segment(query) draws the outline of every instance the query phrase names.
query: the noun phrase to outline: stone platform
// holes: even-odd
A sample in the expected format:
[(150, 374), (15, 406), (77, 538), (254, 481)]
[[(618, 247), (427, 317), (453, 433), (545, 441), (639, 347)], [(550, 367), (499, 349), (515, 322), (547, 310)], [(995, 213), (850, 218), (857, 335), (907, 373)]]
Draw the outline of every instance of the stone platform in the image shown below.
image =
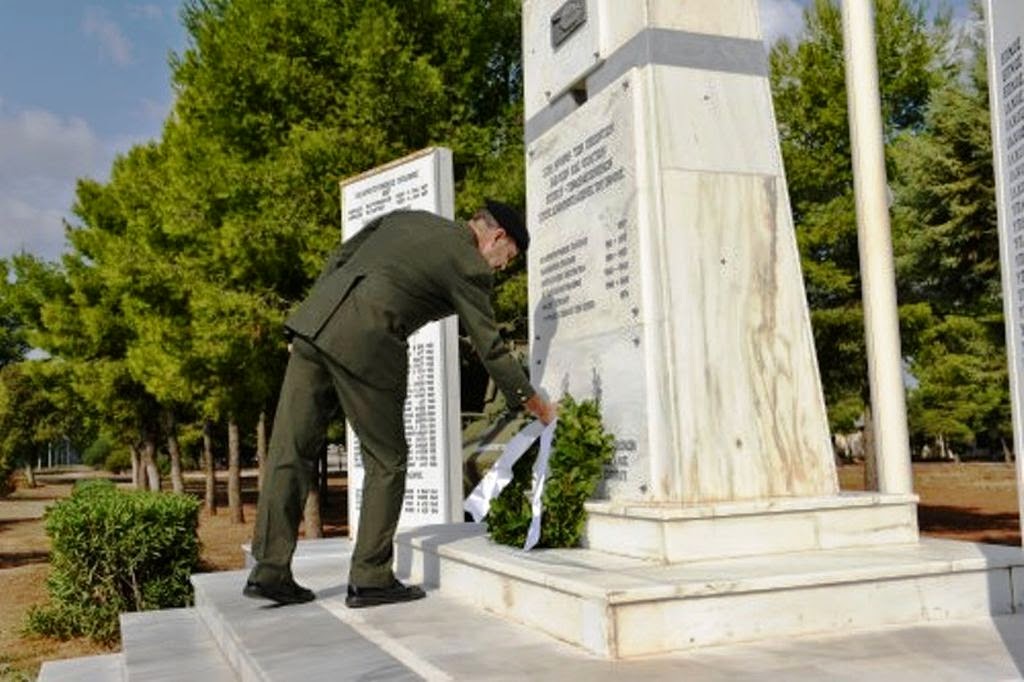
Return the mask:
[[(322, 679), (343, 680), (551, 680), (584, 679), (595, 682), (641, 679), (654, 681), (687, 679), (693, 682), (803, 682), (872, 680), (878, 682), (984, 681), (1024, 679), (1024, 617), (1013, 615), (929, 622), (903, 627), (886, 627), (831, 635), (778, 638), (752, 643), (704, 648), (631, 660), (611, 661), (483, 610), (449, 594), (453, 586), (429, 590), (427, 599), (409, 604), (354, 611), (344, 608), (344, 577), (348, 569), (349, 543), (339, 540), (301, 542), (294, 570), (299, 580), (316, 590), (318, 599), (312, 603), (280, 609), (240, 596), (246, 570), (194, 576), (197, 608), (139, 614), (122, 620), (125, 650), (122, 654), (46, 663), (39, 677), (42, 682), (61, 680), (187, 680), (301, 681)], [(947, 552), (947, 562), (977, 563), (980, 557), (1020, 553), (1012, 548), (924, 541), (921, 552)], [(557, 554), (549, 551), (527, 555), (541, 564), (552, 564)], [(435, 534), (434, 546), (443, 553), (454, 546)], [(876, 607), (888, 596), (880, 592), (878, 601), (862, 604), (861, 611)]]
[(401, 574), (439, 589), (441, 593), (518, 622), (611, 660), (755, 641), (1010, 614), (1022, 608), (1024, 554), (1017, 548), (929, 539), (917, 543), (821, 550), (761, 556), (665, 563), (586, 549), (523, 551), (491, 543), (477, 524), (424, 527), (401, 535), (398, 540), (398, 564)]
[(840, 493), (825, 497), (779, 498), (750, 501), (709, 503), (689, 505), (592, 501), (587, 503), (586, 547), (604, 552), (660, 561), (666, 563), (859, 547), (868, 547), (915, 543), (918, 538), (916, 494)]

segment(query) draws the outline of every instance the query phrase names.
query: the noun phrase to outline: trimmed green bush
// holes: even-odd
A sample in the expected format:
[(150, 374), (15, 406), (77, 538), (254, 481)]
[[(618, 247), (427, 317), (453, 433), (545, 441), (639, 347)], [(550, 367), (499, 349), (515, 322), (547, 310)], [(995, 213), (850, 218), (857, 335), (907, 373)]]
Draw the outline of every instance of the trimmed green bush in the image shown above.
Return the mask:
[(82, 455), (84, 463), (95, 468), (101, 467), (107, 471), (116, 472), (127, 470), (131, 468), (131, 456), (128, 448), (113, 441), (105, 435), (101, 435), (86, 448)]
[(115, 447), (108, 454), (103, 463), (103, 468), (107, 471), (115, 473), (130, 470), (132, 466), (130, 450), (125, 447)]
[(113, 442), (104, 435), (100, 435), (82, 452), (82, 460), (87, 466), (98, 467), (102, 466), (114, 448)]
[(123, 612), (186, 606), (192, 602), (192, 592), (189, 577), (198, 564), (200, 546), (197, 532), (200, 503), (190, 496), (139, 491), (121, 491), (108, 481), (91, 481), (77, 485), (70, 498), (60, 501), (46, 511), (45, 528), (52, 541), (51, 574), (47, 584), (51, 603), (32, 609), (28, 614), (26, 630), (63, 639), (75, 636), (87, 636), (96, 641), (109, 644), (118, 640), (118, 614)]
[[(538, 547), (574, 547), (578, 545), (583, 531), (586, 515), (584, 504), (593, 494), (602, 477), (605, 466), (610, 463), (614, 452), (614, 437), (604, 431), (598, 403), (593, 400), (576, 401), (567, 395), (561, 402), (543, 498), (543, 514)], [(526, 538), (532, 515), (530, 496), (532, 488), (532, 468), (540, 448), (536, 443), (513, 467), (513, 479), (491, 503), (487, 519), (488, 533), (496, 543), (522, 547)]]

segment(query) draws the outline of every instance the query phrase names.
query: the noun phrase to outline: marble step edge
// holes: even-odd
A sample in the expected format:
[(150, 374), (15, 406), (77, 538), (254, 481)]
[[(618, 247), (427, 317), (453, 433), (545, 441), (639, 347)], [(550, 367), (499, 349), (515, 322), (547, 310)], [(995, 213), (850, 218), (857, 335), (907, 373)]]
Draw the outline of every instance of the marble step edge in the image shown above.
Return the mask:
[[(324, 558), (335, 559), (348, 558), (352, 552), (353, 542), (348, 538), (340, 537), (332, 538), (302, 539), (297, 542), (296, 549), (292, 561), (306, 561)], [(252, 553), (251, 542), (241, 544), (245, 568), (251, 568), (254, 564)]]
[[(420, 549), (403, 545), (410, 576), (440, 585), (440, 593), (533, 628), (613, 661), (724, 645), (937, 621), (952, 621), (1021, 611), (1023, 561), (1019, 550), (945, 541), (926, 542), (919, 546), (876, 549), (867, 561), (876, 564), (870, 573), (842, 568), (843, 575), (826, 580), (799, 571), (805, 554), (827, 555), (830, 560), (855, 557), (856, 552), (846, 550), (763, 557), (760, 564), (738, 560), (703, 562), (732, 578), (721, 579), (714, 570), (694, 571), (689, 567), (667, 566), (663, 575), (649, 567), (629, 570), (625, 561), (605, 572), (592, 559), (584, 561), (577, 549), (573, 576), (558, 576), (550, 580), (522, 579), (522, 558), (477, 543), (463, 548), (464, 557), (454, 558), (450, 542)], [(575, 560), (563, 551), (549, 550), (549, 557), (534, 557), (552, 577)], [(800, 575), (804, 578), (772, 582), (748, 577), (766, 573)], [(506, 555), (504, 567), (471, 555), (478, 554)], [(930, 561), (926, 557), (944, 555), (946, 560)], [(654, 590), (649, 584), (661, 580)]]
[[(671, 573), (682, 565), (611, 556), (589, 549), (561, 549), (535, 550), (532, 559), (520, 550), (495, 544), (485, 537), (482, 524), (460, 524), (477, 527), (475, 534), (463, 533), (459, 541), (431, 544), (431, 536), (419, 536), (412, 533), (399, 534), (397, 539), (400, 571), (404, 565), (414, 563), (409, 552), (422, 552), (424, 562), (428, 554), (581, 598), (600, 601), (612, 606), (627, 603), (746, 593), (936, 575), (1005, 569), (1019, 576), (1024, 568), (1024, 553), (1007, 547), (992, 546), (990, 554), (949, 558), (940, 551), (931, 556), (926, 548), (946, 541), (928, 539), (915, 545), (888, 545), (874, 550), (876, 555), (892, 552), (894, 562), (876, 561), (869, 565), (855, 566), (856, 560), (865, 548), (848, 548), (799, 552), (791, 555), (808, 559), (805, 569), (785, 573), (721, 578), (724, 568), (757, 565), (761, 557), (704, 560), (685, 563), (686, 570), (692, 574), (706, 568), (708, 573), (698, 579), (674, 580)], [(637, 579), (615, 587), (595, 585), (579, 577), (581, 571), (551, 570), (555, 563), (599, 565), (607, 557), (609, 569)], [(814, 568), (812, 563), (823, 558), (831, 559), (830, 565)], [(916, 551), (918, 558), (901, 556)], [(850, 563), (841, 562), (844, 557), (849, 557)], [(542, 560), (547, 553), (553, 560)]]
[(914, 494), (889, 494), (873, 492), (843, 492), (834, 495), (815, 497), (784, 497), (742, 501), (710, 502), (691, 504), (684, 504), (676, 502), (616, 502), (592, 499), (585, 504), (588, 514), (593, 514), (662, 521), (679, 521), (744, 516), (757, 516), (870, 507), (900, 506), (918, 503), (919, 497)]
[(197, 608), (234, 669), (237, 679), (243, 682), (270, 682), (300, 680), (365, 679), (413, 679), (417, 673), (407, 671), (411, 661), (420, 666), (425, 662), (397, 643), (395, 637), (360, 623), (362, 613), (350, 614), (344, 603), (345, 590), (339, 574), (337, 560), (332, 557), (317, 557), (294, 565), (296, 580), (314, 590), (316, 601), (280, 608), (268, 602), (244, 598), (242, 594), (246, 571), (230, 571), (194, 576)]
[(236, 680), (234, 672), (226, 660), (220, 647), (194, 607), (120, 613), (120, 625), (122, 636), (122, 649), (126, 682), (154, 680), (185, 679), (201, 679), (207, 682)]
[(125, 675), (124, 658), (122, 652), (43, 662), (36, 682), (119, 682), (126, 679)]
[(590, 503), (582, 545), (604, 552), (669, 563), (703, 560), (712, 560), (820, 550), (916, 543), (919, 538), (915, 497), (907, 495), (883, 495), (869, 493), (821, 498), (797, 498), (687, 506), (656, 504)]
[[(217, 581), (217, 574), (193, 574), (190, 579), (194, 590), (195, 609), (198, 615), (208, 629), (227, 663), (242, 682), (261, 682), (267, 679), (261, 670), (253, 654), (231, 624), (230, 620), (219, 607), (216, 601), (207, 594), (204, 576), (209, 575), (211, 580)], [(242, 598), (241, 591), (244, 581), (240, 572), (232, 572), (238, 574), (238, 599)]]

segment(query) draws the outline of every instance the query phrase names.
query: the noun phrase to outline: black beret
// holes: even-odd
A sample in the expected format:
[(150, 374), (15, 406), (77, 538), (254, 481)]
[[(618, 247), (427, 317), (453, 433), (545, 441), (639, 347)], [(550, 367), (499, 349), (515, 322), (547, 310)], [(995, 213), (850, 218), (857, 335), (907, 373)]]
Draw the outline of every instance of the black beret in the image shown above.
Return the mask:
[(529, 246), (529, 235), (525, 226), (522, 215), (515, 209), (504, 203), (490, 199), (485, 199), (486, 210), (492, 215), (504, 231), (512, 237), (520, 252), (525, 252)]

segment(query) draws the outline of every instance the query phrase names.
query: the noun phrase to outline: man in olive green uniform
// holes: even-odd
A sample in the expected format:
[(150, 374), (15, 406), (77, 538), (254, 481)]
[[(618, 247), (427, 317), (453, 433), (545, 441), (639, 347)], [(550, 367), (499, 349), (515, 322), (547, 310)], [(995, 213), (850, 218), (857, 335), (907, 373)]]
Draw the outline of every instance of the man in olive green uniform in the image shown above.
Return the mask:
[(523, 405), (547, 424), (554, 418), (554, 407), (535, 391), (499, 334), (491, 304), (493, 271), (502, 268), (529, 244), (528, 234), (517, 211), (503, 204), (490, 201), (467, 223), (457, 223), (423, 211), (397, 211), (374, 220), (332, 254), (309, 296), (284, 323), (293, 336), (292, 350), (281, 391), (258, 508), (252, 547), (256, 563), (243, 594), (284, 604), (313, 600), (313, 592), (295, 583), (290, 567), (304, 504), (318, 456), (324, 446), (327, 423), (340, 408), (359, 437), (365, 474), (361, 515), (349, 576), (347, 605), (357, 607), (411, 600), (425, 596), (420, 588), (399, 583), (392, 572), (393, 538), (402, 508), (408, 451), (403, 420), (407, 381), (407, 337), (428, 322), (456, 312), (487, 369), (512, 406)]

